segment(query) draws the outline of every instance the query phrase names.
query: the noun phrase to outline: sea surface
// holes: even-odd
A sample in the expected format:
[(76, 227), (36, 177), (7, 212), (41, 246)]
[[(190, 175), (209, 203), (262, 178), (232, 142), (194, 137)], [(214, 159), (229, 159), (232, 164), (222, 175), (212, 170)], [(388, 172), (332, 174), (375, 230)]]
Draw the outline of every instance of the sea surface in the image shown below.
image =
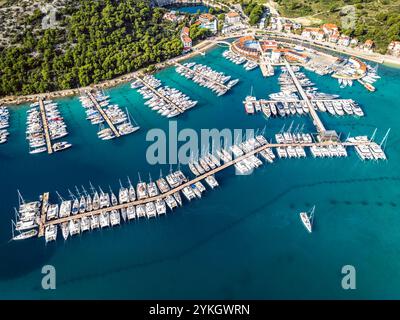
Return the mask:
[(200, 13), (204, 13), (208, 12), (210, 8), (206, 6), (202, 5), (191, 5), (185, 6), (179, 5), (181, 6), (168, 6), (168, 9), (177, 11), (185, 13), (189, 13), (194, 14), (200, 12)]
[[(377, 299), (400, 298), (400, 127), (399, 116), (400, 70), (380, 65), (378, 72), (382, 78), (376, 83), (377, 91), (372, 94), (356, 83), (350, 88), (340, 89), (335, 79), (306, 72), (323, 92), (340, 94), (344, 98), (352, 98), (362, 106), (366, 114), (364, 118), (321, 116), (327, 128), (337, 130), (344, 138), (349, 133), (370, 135), (378, 128), (375, 138), (379, 141), (390, 127), (391, 131), (386, 147), (388, 162), (362, 162), (351, 148), (348, 158), (328, 159), (314, 159), (308, 151), (308, 159), (279, 159), (273, 164), (266, 164), (249, 176), (239, 176), (230, 168), (215, 175), (221, 187), (206, 192), (201, 200), (184, 201), (184, 206), (160, 218), (136, 221), (113, 228), (95, 231), (63, 240), (60, 231), (57, 241), (46, 245), (43, 238), (10, 243), (13, 208), (18, 205), (17, 188), (27, 200), (36, 200), (42, 192), (51, 191), (51, 201), (58, 201), (55, 191), (64, 197), (83, 185), (88, 191), (90, 182), (106, 191), (111, 187), (117, 193), (120, 179), (126, 186), (127, 176), (136, 184), (139, 172), (142, 180), (155, 179), (169, 171), (170, 165), (150, 165), (146, 159), (146, 150), (154, 142), (145, 140), (148, 130), (159, 128), (168, 133), (169, 121), (145, 106), (142, 97), (127, 84), (106, 90), (112, 101), (127, 109), (142, 128), (137, 133), (112, 141), (100, 141), (96, 134), (98, 128), (88, 123), (77, 96), (56, 100), (70, 132), (68, 139), (73, 145), (72, 149), (51, 155), (44, 154), (30, 155), (25, 137), (27, 105), (11, 108), (9, 143), (0, 146), (0, 298), (47, 299), (117, 299), (202, 299), (278, 299)], [(311, 120), (305, 116), (288, 119), (265, 119), (262, 114), (251, 116), (245, 114), (242, 100), (252, 91), (259, 99), (279, 90), (277, 80), (279, 68), (273, 78), (263, 78), (259, 69), (247, 72), (243, 68), (224, 59), (221, 55), (225, 48), (218, 47), (193, 59), (241, 80), (229, 93), (221, 97), (181, 76), (172, 67), (155, 74), (164, 84), (175, 87), (199, 101), (197, 106), (176, 119), (178, 130), (190, 128), (198, 132), (202, 129), (265, 129), (265, 135), (270, 138), (285, 125), (304, 126), (304, 131), (315, 132)], [(43, 290), (41, 286), (43, 265), (53, 265), (56, 270), (56, 290)], [(350, 264), (356, 269), (356, 290), (342, 290), (342, 268)], [(316, 204), (314, 233), (308, 234), (299, 219), (299, 212), (310, 208)], [(182, 165), (181, 169), (189, 175), (188, 167)]]

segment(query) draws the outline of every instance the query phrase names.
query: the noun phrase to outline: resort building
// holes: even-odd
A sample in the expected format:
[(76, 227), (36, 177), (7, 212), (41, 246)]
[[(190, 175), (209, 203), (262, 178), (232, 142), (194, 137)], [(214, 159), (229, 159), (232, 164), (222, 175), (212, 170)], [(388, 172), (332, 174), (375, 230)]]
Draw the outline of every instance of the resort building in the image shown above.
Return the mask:
[(388, 54), (398, 57), (400, 57), (400, 41), (393, 41), (389, 44), (388, 49)]
[(240, 38), (233, 42), (231, 47), (232, 51), (236, 53), (246, 57), (247, 58), (255, 60), (258, 60), (260, 53), (260, 45), (258, 41), (252, 36), (245, 36)]
[(205, 14), (201, 14), (198, 21), (200, 22), (200, 27), (203, 28), (209, 29), (211, 32), (216, 33), (218, 29), (217, 28), (217, 19), (212, 15), (208, 13), (203, 13)]
[(240, 16), (237, 12), (231, 11), (227, 13), (225, 17), (225, 22), (228, 24), (235, 24), (240, 23)]
[(278, 64), (280, 61), (281, 55), (281, 51), (277, 49), (273, 49), (275, 50), (272, 50), (271, 57), (271, 63), (276, 64)]

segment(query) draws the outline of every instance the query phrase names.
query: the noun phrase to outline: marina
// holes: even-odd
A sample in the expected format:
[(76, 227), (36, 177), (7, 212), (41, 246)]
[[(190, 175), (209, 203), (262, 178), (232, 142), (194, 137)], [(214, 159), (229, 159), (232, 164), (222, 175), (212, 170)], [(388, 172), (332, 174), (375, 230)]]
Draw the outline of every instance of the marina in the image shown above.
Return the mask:
[[(314, 142), (311, 135), (298, 132), (293, 133), (289, 130), (275, 135), (276, 143), (269, 143), (263, 135), (259, 135), (232, 146), (228, 150), (219, 150), (220, 159), (209, 153), (200, 159), (196, 166), (196, 170), (203, 169), (201, 174), (197, 171), (193, 172), (196, 177), (192, 179), (187, 178), (181, 170), (171, 172), (166, 177), (167, 184), (161, 175), (156, 184), (151, 178), (149, 183), (142, 182), (139, 174), (139, 182), (135, 191), (129, 179), (129, 188), (124, 188), (120, 180), (120, 187), (118, 199), (110, 188), (110, 193), (105, 193), (100, 187), (98, 192), (91, 186), (93, 199), (82, 186), (84, 197), (76, 187), (77, 196), (70, 192), (71, 200), (66, 201), (59, 195), (61, 202), (59, 213), (59, 204), (49, 204), (49, 193), (45, 193), (40, 197), (40, 201), (26, 203), (19, 194), (20, 203), (15, 222), (12, 222), (14, 240), (19, 240), (36, 236), (45, 236), (46, 242), (57, 240), (57, 226), (62, 226), (62, 232), (66, 241), (66, 223), (71, 236), (90, 229), (90, 221), (95, 216), (99, 216), (100, 225), (107, 226), (120, 225), (120, 212), (125, 222), (129, 210), (131, 219), (135, 218), (135, 211), (138, 218), (145, 216), (151, 218), (165, 214), (165, 202), (172, 211), (175, 206), (173, 198), (181, 205), (180, 190), (189, 202), (196, 197), (201, 198), (201, 194), (206, 189), (200, 181), (204, 180), (212, 190), (219, 185), (214, 176), (220, 171), (232, 166), (241, 174), (247, 174), (264, 164), (257, 156), (261, 155), (267, 163), (273, 163), (275, 158), (274, 148), (280, 158), (303, 158), (307, 156), (304, 148), (309, 147), (315, 158), (321, 150), (329, 150), (329, 157), (338, 156), (347, 156), (346, 147), (354, 147), (362, 160), (387, 160), (382, 147), (387, 137), (378, 145), (366, 136), (348, 137), (345, 142), (335, 141)], [(27, 227), (15, 227), (19, 233), (15, 235), (14, 227), (22, 225)], [(32, 230), (38, 226), (39, 232), (32, 232)], [(161, 193), (156, 185), (160, 187)]]
[[(80, 101), (85, 109), (86, 117), (93, 125), (99, 125), (98, 137), (102, 140), (108, 140), (133, 133), (140, 129), (140, 128), (133, 118), (132, 120), (129, 112), (126, 108), (126, 113), (122, 111), (120, 107), (116, 104), (110, 104), (109, 97), (100, 92), (92, 93), (87, 91), (87, 94), (80, 97)], [(103, 126), (104, 121), (109, 125), (108, 129)]]
[(131, 88), (138, 89), (138, 91), (143, 97), (143, 98), (149, 100), (144, 103), (147, 105), (153, 110), (168, 118), (175, 117), (196, 106), (198, 101), (194, 101), (177, 89), (166, 86), (161, 86), (161, 82), (151, 75), (147, 75), (142, 78), (136, 77), (137, 80), (131, 84)]
[(8, 108), (4, 106), (0, 106), (0, 144), (6, 143), (8, 138), (9, 132), (8, 133), (9, 122), (9, 112)]
[(239, 79), (230, 80), (232, 76), (228, 76), (223, 73), (215, 71), (209, 67), (204, 65), (193, 63), (187, 63), (183, 64), (175, 63), (177, 72), (188, 79), (190, 79), (194, 82), (200, 85), (208, 88), (214, 92), (219, 96), (223, 95), (235, 85), (239, 82)]
[(44, 100), (39, 97), (39, 101), (30, 105), (31, 108), (27, 111), (27, 121), (26, 138), (29, 142), (29, 154), (35, 154), (45, 152), (49, 154), (70, 148), (72, 144), (66, 141), (53, 142), (53, 140), (61, 139), (68, 135), (67, 127), (62, 116), (58, 110), (58, 105), (50, 100)]
[[(95, 232), (85, 231), (87, 223), (67, 223), (74, 235), (63, 241), (62, 224), (57, 224), (57, 241), (52, 241), (49, 233), (49, 242), (44, 247), (45, 235), (38, 241), (38, 227), (31, 230), (35, 236), (29, 240), (7, 242), (10, 238), (10, 221), (16, 201), (16, 190), (20, 189), (27, 201), (35, 200), (43, 191), (50, 191), (50, 204), (61, 204), (56, 191), (66, 200), (71, 200), (66, 188), (70, 187), (76, 198), (73, 186), (83, 184), (93, 200), (92, 191), (85, 185), (91, 180), (100, 197), (99, 186), (110, 195), (109, 184), (118, 200), (120, 178), (124, 187), (130, 189), (125, 175), (140, 171), (144, 182), (149, 183), (148, 171), (157, 184), (160, 168), (168, 174), (169, 165), (149, 166), (146, 161), (145, 132), (151, 128), (160, 128), (168, 133), (168, 121), (143, 105), (143, 98), (126, 84), (106, 91), (117, 104), (126, 107), (140, 122), (142, 129), (128, 139), (119, 139), (114, 143), (104, 143), (95, 137), (97, 129), (87, 121), (78, 96), (57, 101), (70, 130), (71, 150), (57, 157), (33, 157), (26, 153), (24, 131), (27, 106), (10, 107), (10, 140), (1, 147), (3, 175), (10, 183), (3, 190), (2, 211), (7, 213), (0, 219), (4, 228), (2, 254), (7, 258), (0, 286), (5, 297), (39, 298), (43, 294), (36, 289), (41, 268), (45, 263), (57, 267), (57, 298), (113, 298), (116, 292), (120, 298), (179, 298), (184, 296), (195, 298), (202, 296), (241, 298), (252, 296), (256, 298), (277, 298), (276, 289), (282, 289), (277, 297), (292, 298), (317, 297), (324, 293), (326, 298), (344, 298), (348, 295), (332, 279), (324, 280), (327, 272), (336, 274), (338, 262), (351, 260), (356, 266), (367, 261), (368, 283), (355, 293), (356, 297), (389, 297), (398, 292), (399, 283), (395, 279), (385, 291), (377, 292), (376, 286), (386, 285), (386, 279), (380, 279), (385, 266), (377, 261), (385, 257), (383, 246), (389, 250), (395, 250), (398, 231), (397, 196), (399, 156), (395, 151), (399, 132), (394, 105), (399, 82), (397, 70), (383, 66), (379, 72), (382, 78), (377, 83), (378, 94), (371, 94), (359, 85), (340, 89), (336, 79), (316, 76), (305, 70), (306, 75), (324, 92), (340, 95), (344, 100), (353, 99), (362, 107), (367, 117), (332, 117), (317, 111), (326, 128), (335, 128), (345, 143), (348, 132), (355, 136), (362, 136), (379, 127), (379, 142), (389, 125), (392, 129), (385, 151), (389, 161), (360, 161), (355, 147), (345, 146), (347, 156), (338, 157), (324, 145), (325, 159), (314, 158), (311, 147), (303, 146), (307, 157), (280, 160), (275, 136), (286, 122), (286, 133), (291, 120), (277, 117), (268, 121), (265, 137), (274, 139), (274, 158), (272, 163), (265, 159), (260, 151), (258, 158), (265, 164), (247, 176), (235, 176), (236, 166), (232, 166), (216, 173), (215, 177), (220, 185), (214, 192), (203, 192), (201, 201), (193, 199), (189, 203), (181, 190), (182, 208), (173, 195), (166, 197), (166, 215), (147, 220), (146, 206), (127, 207), (127, 222), (124, 226), (122, 208), (120, 212), (120, 226), (111, 227), (110, 214), (87, 216)], [(223, 47), (192, 60), (240, 78), (240, 84), (229, 94), (217, 98), (214, 93), (178, 75), (172, 67), (154, 74), (165, 84), (187, 93), (201, 104), (194, 117), (182, 117), (178, 123), (180, 128), (192, 128), (200, 133), (200, 128), (264, 128), (264, 117), (249, 117), (243, 111), (243, 101), (253, 84), (254, 95), (273, 101), (267, 95), (279, 91), (278, 76), (262, 78), (260, 71), (246, 72), (243, 67), (220, 58)], [(307, 212), (315, 204), (318, 212), (312, 234), (308, 234), (301, 223), (298, 212)], [(303, 134), (315, 132), (311, 118), (296, 116), (291, 132), (304, 125)], [(295, 282), (302, 292), (293, 292), (293, 265), (307, 272), (296, 275)], [(270, 284), (268, 291), (255, 285), (261, 281)], [(190, 168), (180, 165), (186, 176), (191, 176)], [(310, 275), (318, 280), (318, 286), (310, 284)], [(208, 190), (212, 189), (203, 178), (200, 182)], [(177, 285), (176, 274), (186, 280)], [(226, 272), (226, 261), (232, 261), (232, 267)], [(236, 281), (246, 281), (246, 286), (234, 285)], [(167, 201), (175, 209), (171, 215)], [(238, 251), (243, 252), (243, 259), (238, 259)], [(320, 287), (333, 289), (328, 294)], [(130, 179), (135, 188), (138, 180)], [(8, 161), (9, 155), (14, 155), (12, 162)], [(393, 259), (400, 262), (394, 251)]]

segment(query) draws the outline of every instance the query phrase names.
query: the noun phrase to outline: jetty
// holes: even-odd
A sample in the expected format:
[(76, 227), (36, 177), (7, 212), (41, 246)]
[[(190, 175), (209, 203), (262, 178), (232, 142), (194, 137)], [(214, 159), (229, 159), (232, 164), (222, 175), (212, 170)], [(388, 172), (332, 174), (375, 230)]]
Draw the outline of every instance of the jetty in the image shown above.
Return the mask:
[(292, 78), (295, 85), (300, 95), (309, 109), (309, 113), (313, 120), (313, 123), (316, 127), (318, 133), (322, 133), (326, 132), (326, 130), (323, 124), (313, 106), (310, 100), (304, 90), (302, 86), (296, 76), (291, 66), (286, 59), (284, 59), (285, 67), (287, 68), (288, 72)]
[(48, 154), (52, 154), (54, 152), (53, 151), (50, 134), (49, 131), (48, 122), (45, 109), (43, 98), (40, 97), (39, 100), (39, 105), (41, 117), (42, 120), (45, 137), (47, 150)]
[(102, 108), (97, 100), (94, 96), (90, 91), (87, 91), (87, 94), (91, 101), (93, 102), (94, 106), (99, 112), (102, 116), (105, 121), (106, 121), (110, 128), (113, 132), (115, 136), (116, 137), (120, 137), (120, 133), (119, 132), (114, 125), (106, 113)]
[(142, 78), (136, 75), (135, 76), (136, 80), (138, 80), (142, 82), (145, 87), (151, 91), (157, 96), (167, 102), (177, 110), (180, 112), (178, 113), (182, 113), (186, 110), (184, 110), (176, 103), (169, 98), (162, 94), (152, 86), (148, 83)]
[(187, 72), (191, 72), (200, 76), (218, 86), (226, 90), (229, 90), (230, 88), (221, 82), (217, 81), (214, 79), (203, 73), (196, 70), (194, 70), (183, 65), (177, 62), (175, 62), (175, 66), (178, 67), (179, 67), (187, 71)]
[(268, 143), (264, 144), (259, 147), (245, 153), (241, 156), (237, 157), (232, 160), (193, 178), (174, 188), (172, 188), (167, 192), (152, 197), (148, 197), (144, 199), (132, 201), (86, 212), (46, 221), (45, 213), (47, 208), (49, 193), (45, 193), (42, 197), (41, 218), (39, 224), (39, 230), (38, 237), (42, 237), (47, 226), (52, 225), (56, 225), (85, 217), (88, 217), (101, 214), (106, 212), (110, 212), (114, 210), (118, 210), (132, 206), (145, 204), (149, 202), (153, 202), (171, 195), (204, 179), (230, 167), (246, 159), (267, 149), (294, 147), (323, 147), (336, 146), (340, 145), (344, 147), (359, 146), (367, 146), (372, 143), (370, 139), (365, 141), (360, 140), (358, 141), (347, 141), (343, 142), (337, 141), (305, 142), (281, 143)]

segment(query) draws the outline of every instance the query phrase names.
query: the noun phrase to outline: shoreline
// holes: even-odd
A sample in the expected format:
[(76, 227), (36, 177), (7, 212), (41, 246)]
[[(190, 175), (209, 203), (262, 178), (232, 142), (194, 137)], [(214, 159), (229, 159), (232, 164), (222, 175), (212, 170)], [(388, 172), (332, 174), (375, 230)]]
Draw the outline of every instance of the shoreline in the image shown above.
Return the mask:
[[(121, 84), (126, 83), (135, 79), (135, 77), (143, 72), (145, 68), (143, 68), (138, 70), (115, 78), (110, 80), (106, 80), (100, 83), (87, 86), (82, 88), (78, 88), (54, 91), (45, 93), (41, 93), (22, 96), (7, 96), (0, 99), (0, 105), (17, 106), (27, 103), (37, 101), (38, 97), (47, 98), (62, 98), (81, 94), (81, 92), (89, 90), (98, 89), (111, 88)], [(208, 50), (218, 44), (217, 41), (231, 39), (239, 37), (244, 35), (231, 34), (233, 35), (219, 37), (211, 39), (207, 39), (195, 45), (190, 53), (172, 58), (154, 65), (156, 71), (159, 71), (171, 65), (175, 62), (191, 58)], [(341, 54), (345, 54), (351, 56), (355, 56), (359, 58), (385, 65), (392, 68), (400, 69), (400, 59), (396, 59), (395, 57), (379, 56), (371, 56), (371, 54), (360, 52), (351, 52), (326, 46), (316, 43), (309, 43), (309, 45), (318, 48)], [(302, 40), (294, 38), (288, 38), (278, 34), (264, 33), (279, 41), (292, 43)], [(255, 36), (263, 35), (255, 32)]]
[[(48, 92), (21, 96), (7, 96), (0, 99), (0, 105), (5, 105), (13, 107), (17, 107), (23, 104), (37, 101), (39, 97), (48, 99), (57, 98), (61, 98), (79, 95), (83, 92), (88, 90), (110, 88), (136, 79), (134, 78), (143, 72), (145, 68), (143, 68), (138, 70), (118, 77), (110, 80), (107, 80), (97, 84), (93, 84), (85, 87)], [(171, 65), (175, 62), (188, 59), (210, 49), (217, 44), (207, 39), (202, 42), (194, 46), (197, 49), (187, 54), (178, 56), (154, 65), (156, 71), (159, 71)]]

